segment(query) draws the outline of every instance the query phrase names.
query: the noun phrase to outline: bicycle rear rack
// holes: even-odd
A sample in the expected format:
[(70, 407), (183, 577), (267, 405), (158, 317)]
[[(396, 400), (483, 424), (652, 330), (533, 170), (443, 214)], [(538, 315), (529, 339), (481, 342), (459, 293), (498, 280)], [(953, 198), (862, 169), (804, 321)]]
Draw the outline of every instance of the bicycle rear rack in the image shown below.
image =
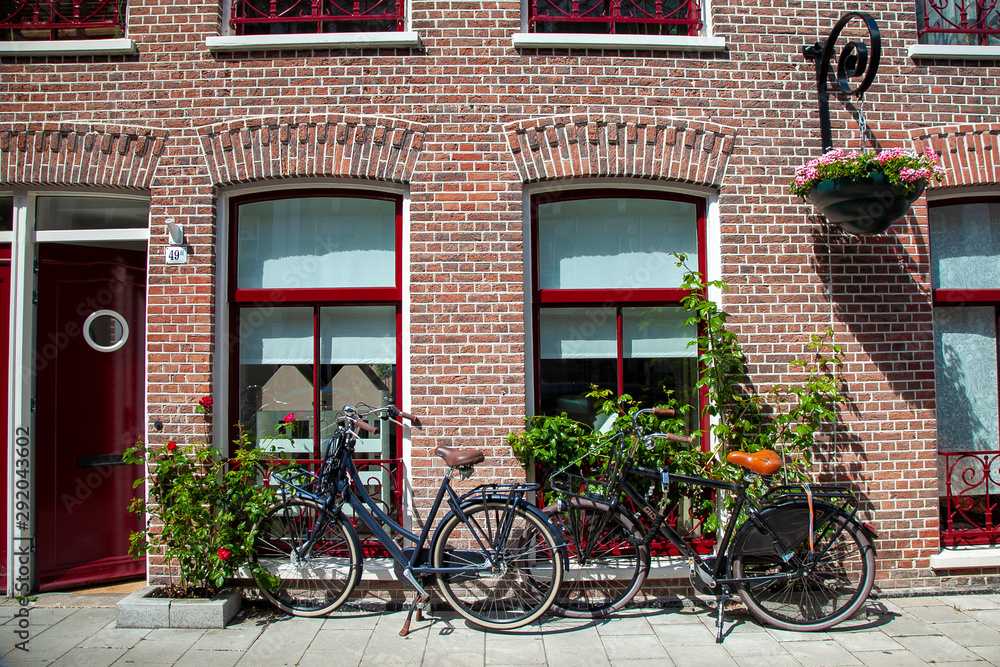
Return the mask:
[(270, 474), (270, 478), (278, 483), (283, 501), (289, 496), (301, 495), (307, 497), (315, 497), (321, 493), (323, 484), (319, 475), (299, 466), (288, 466), (274, 470)]
[[(808, 488), (813, 500), (820, 500), (831, 504), (854, 516), (857, 512), (860, 500), (851, 488), (831, 485), (813, 485), (809, 484)], [(769, 489), (760, 499), (761, 506), (769, 506), (791, 501), (807, 501), (808, 495), (803, 485), (780, 485)]]

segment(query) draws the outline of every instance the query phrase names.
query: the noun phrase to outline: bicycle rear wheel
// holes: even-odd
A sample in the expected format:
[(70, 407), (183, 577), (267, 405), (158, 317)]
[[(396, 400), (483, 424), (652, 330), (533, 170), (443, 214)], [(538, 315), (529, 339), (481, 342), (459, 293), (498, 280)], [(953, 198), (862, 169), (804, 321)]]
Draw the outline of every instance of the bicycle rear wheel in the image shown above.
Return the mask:
[[(321, 616), (334, 610), (348, 598), (359, 580), (361, 568), (360, 548), (354, 532), (343, 516), (325, 512), (320, 504), (307, 499), (294, 498), (272, 507), (258, 525), (255, 540), (255, 562), (269, 572), (273, 580), (255, 574), (255, 580), (263, 596), (287, 613), (307, 617)], [(311, 549), (304, 554), (310, 539), (314, 540)]]
[(570, 561), (570, 565), (552, 607), (553, 612), (572, 618), (596, 618), (606, 616), (624, 607), (640, 590), (649, 571), (651, 556), (649, 546), (641, 543), (644, 534), (621, 509), (581, 498), (570, 498), (546, 507), (544, 511), (565, 541)]
[(563, 561), (557, 546), (558, 541), (547, 522), (531, 511), (519, 506), (511, 507), (502, 500), (494, 501), (484, 500), (462, 507), (469, 523), (465, 524), (458, 515), (451, 515), (438, 529), (433, 554), (434, 568), (464, 568), (462, 572), (438, 574), (437, 581), (442, 596), (462, 616), (476, 624), (489, 629), (511, 629), (531, 623), (548, 610), (558, 591), (563, 575)]
[[(874, 549), (862, 526), (852, 517), (837, 508), (828, 505), (817, 507), (814, 514), (814, 544), (816, 559), (815, 567), (802, 576), (787, 578), (744, 582), (738, 585), (739, 595), (751, 613), (761, 622), (780, 629), (796, 631), (817, 631), (829, 628), (854, 615), (865, 602), (872, 587), (875, 572)], [(809, 507), (802, 502), (766, 508), (759, 516), (780, 534), (798, 533), (790, 553), (781, 554), (754, 547), (764, 541), (751, 536), (764, 534), (748, 524), (734, 542), (732, 569), (735, 578), (765, 577), (793, 573), (808, 556)]]

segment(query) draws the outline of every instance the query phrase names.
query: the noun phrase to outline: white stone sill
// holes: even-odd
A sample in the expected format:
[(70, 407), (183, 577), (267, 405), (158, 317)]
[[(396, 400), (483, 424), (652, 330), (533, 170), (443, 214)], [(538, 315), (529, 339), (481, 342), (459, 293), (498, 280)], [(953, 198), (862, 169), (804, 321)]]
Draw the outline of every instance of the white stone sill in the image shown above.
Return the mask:
[(420, 36), (414, 32), (359, 32), (357, 33), (333, 33), (311, 34), (238, 36), (223, 36), (207, 37), (206, 42), (207, 49), (214, 53), (264, 51), (269, 50), (345, 49), (352, 48), (412, 48), (421, 46)]
[[(651, 564), (650, 572), (647, 579), (674, 579), (689, 578), (689, 569), (687, 563), (667, 558), (654, 558)], [(392, 558), (365, 558), (364, 563), (364, 569), (362, 575), (362, 580), (369, 581), (396, 581)], [(571, 568), (570, 572), (580, 572)], [(605, 573), (601, 578), (607, 578)], [(592, 574), (596, 573), (591, 570)]]
[(983, 60), (1000, 59), (1000, 46), (980, 46), (946, 45), (912, 44), (908, 47), (908, 55), (912, 60), (927, 59), (968, 59)]
[(614, 35), (576, 34), (518, 33), (512, 36), (513, 47), (526, 49), (539, 48), (572, 49), (571, 48), (656, 50), (720, 52), (726, 50), (726, 43), (723, 37), (683, 36)]
[(954, 549), (946, 549), (930, 558), (930, 568), (937, 570), (943, 570), (977, 568), (995, 567), (1000, 566), (1000, 548), (986, 546), (982, 547), (966, 547)]
[(22, 41), (0, 42), (0, 56), (62, 56), (131, 55), (138, 51), (134, 40), (127, 38), (114, 38), (112, 39), (73, 40), (34, 41)]

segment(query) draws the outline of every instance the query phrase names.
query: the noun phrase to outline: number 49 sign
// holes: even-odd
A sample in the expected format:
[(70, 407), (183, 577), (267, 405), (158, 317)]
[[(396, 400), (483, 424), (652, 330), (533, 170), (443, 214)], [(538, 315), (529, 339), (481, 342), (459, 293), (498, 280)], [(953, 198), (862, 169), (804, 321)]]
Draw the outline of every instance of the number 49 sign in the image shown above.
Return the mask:
[(187, 264), (187, 249), (182, 246), (168, 246), (165, 250), (166, 264)]

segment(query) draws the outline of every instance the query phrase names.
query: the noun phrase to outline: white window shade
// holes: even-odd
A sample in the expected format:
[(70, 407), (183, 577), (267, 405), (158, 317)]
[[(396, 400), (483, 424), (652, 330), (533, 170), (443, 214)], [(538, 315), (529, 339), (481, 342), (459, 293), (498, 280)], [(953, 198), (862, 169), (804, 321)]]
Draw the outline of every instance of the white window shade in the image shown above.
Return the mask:
[(291, 307), (293, 308), (245, 308), (240, 311), (240, 361), (241, 365), (260, 364), (312, 364), (314, 359), (313, 340), (313, 308)]
[(623, 309), (623, 358), (659, 359), (697, 356), (697, 349), (695, 345), (688, 345), (697, 335), (696, 326), (684, 324), (690, 315), (685, 309), (674, 307), (635, 307)]
[(938, 448), (942, 451), (972, 451), (995, 450), (1000, 439), (998, 431), (998, 412), (996, 334), (996, 322), (993, 307), (979, 307), (965, 308), (945, 307), (935, 309), (935, 374), (937, 405)]
[(555, 202), (538, 206), (539, 289), (593, 289), (672, 288), (681, 285), (684, 273), (671, 253), (686, 253), (692, 265), (697, 265), (697, 208), (693, 203), (653, 199), (623, 198), (597, 198)]
[(930, 231), (933, 269), (932, 274), (932, 288), (937, 289), (1000, 289), (1000, 203), (971, 203), (960, 205), (932, 207), (930, 211)]
[(396, 206), (395, 201), (344, 197), (308, 197), (247, 203), (239, 206), (237, 239), (238, 255), (237, 288), (242, 289), (275, 289), (365, 287), (395, 287), (395, 234)]
[(396, 360), (395, 308), (391, 306), (375, 306), (371, 307), (334, 307), (321, 309), (320, 338), (320, 364), (394, 364)]
[(542, 310), (540, 314), (540, 354), (542, 359), (586, 359), (617, 358), (617, 328), (614, 308), (561, 308)]

